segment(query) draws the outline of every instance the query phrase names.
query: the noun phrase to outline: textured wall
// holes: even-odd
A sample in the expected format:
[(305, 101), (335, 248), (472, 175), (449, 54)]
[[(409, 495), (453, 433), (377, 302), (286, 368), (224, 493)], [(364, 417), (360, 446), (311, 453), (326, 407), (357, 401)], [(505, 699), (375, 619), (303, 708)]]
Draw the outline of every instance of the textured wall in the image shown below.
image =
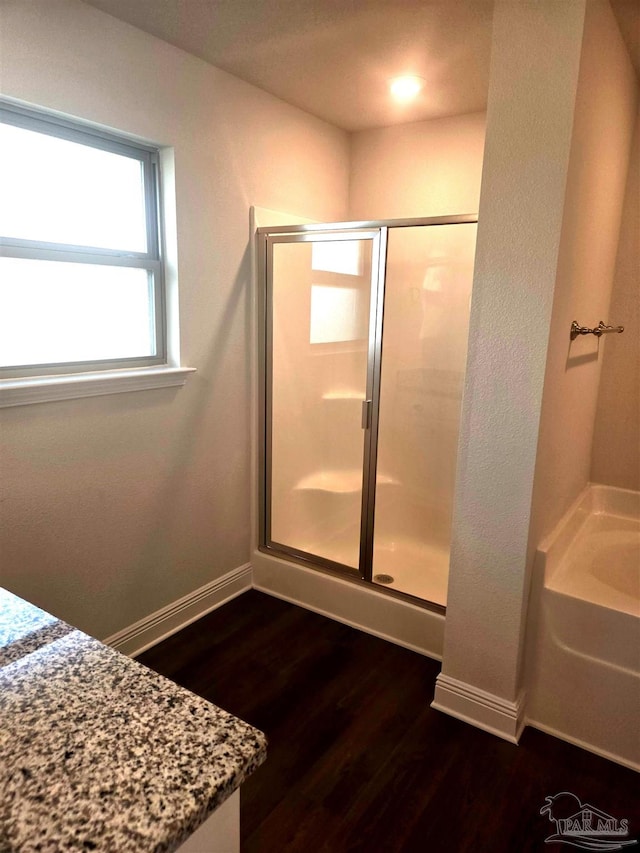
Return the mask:
[(484, 112), (465, 115), (358, 132), (351, 135), (351, 167), (349, 213), (351, 219), (375, 219), (430, 216), (478, 212), (486, 118)]
[(181, 51), (74, 0), (8, 1), (1, 8), (0, 80), (5, 95), (124, 131), (175, 148), (180, 328), (184, 363), (199, 370), (185, 387), (5, 409), (0, 414), (0, 583), (99, 637), (110, 634), (249, 560), (250, 403), (248, 342), (250, 265), (248, 243), (250, 203), (325, 220), (343, 219), (347, 213), (348, 136)]
[(636, 113), (637, 81), (611, 8), (606, 0), (589, 0), (587, 7), (562, 233), (545, 380), (532, 515), (531, 544), (533, 548), (553, 528), (589, 480), (598, 387), (604, 351), (625, 346), (624, 336), (609, 341), (586, 335), (570, 343), (569, 331), (572, 320), (591, 327), (610, 317), (609, 308), (628, 167), (630, 146)]
[(603, 341), (603, 354), (592, 454), (591, 481), (640, 491), (640, 116), (638, 116), (632, 145), (613, 286), (608, 318), (609, 322), (626, 326), (623, 335)]
[(492, 59), (467, 366), (460, 435), (443, 674), (513, 702), (518, 691), (518, 649), (524, 627), (522, 609), (526, 596), (526, 550), (547, 344), (559, 250), (584, 15), (584, 0), (525, 2), (498, 1), (494, 13)]

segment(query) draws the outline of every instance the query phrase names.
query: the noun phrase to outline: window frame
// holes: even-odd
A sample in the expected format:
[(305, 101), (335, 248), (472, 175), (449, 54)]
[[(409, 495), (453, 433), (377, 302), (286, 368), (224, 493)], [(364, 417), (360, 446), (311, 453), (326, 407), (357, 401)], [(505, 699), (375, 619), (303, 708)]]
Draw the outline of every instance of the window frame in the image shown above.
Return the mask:
[(0, 99), (0, 122), (138, 160), (142, 167), (146, 224), (147, 247), (145, 252), (104, 248), (0, 236), (0, 257), (127, 267), (147, 270), (152, 300), (149, 321), (153, 323), (155, 354), (125, 358), (4, 366), (0, 366), (0, 380), (27, 379), (75, 374), (86, 376), (92, 373), (102, 376), (108, 371), (168, 367), (167, 313), (161, 209), (160, 149), (156, 147), (80, 122), (22, 107)]

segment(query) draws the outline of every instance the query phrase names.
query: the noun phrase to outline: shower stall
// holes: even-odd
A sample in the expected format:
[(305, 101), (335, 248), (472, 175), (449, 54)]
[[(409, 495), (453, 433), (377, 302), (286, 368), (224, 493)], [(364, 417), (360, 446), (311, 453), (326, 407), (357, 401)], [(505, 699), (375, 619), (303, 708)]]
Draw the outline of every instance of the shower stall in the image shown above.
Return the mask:
[(468, 215), (421, 219), (258, 228), (262, 291), (261, 462), (261, 549), (320, 569), (329, 570), (442, 607), (446, 605), (452, 511), (459, 422), (466, 356), (477, 217)]

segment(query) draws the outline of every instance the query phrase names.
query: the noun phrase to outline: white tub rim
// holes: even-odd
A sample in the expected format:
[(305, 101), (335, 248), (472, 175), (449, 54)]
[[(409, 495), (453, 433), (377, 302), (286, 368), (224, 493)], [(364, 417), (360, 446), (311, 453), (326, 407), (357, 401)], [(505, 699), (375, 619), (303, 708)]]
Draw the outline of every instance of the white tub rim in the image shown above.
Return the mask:
[(536, 560), (544, 588), (558, 595), (564, 595), (586, 602), (592, 606), (601, 607), (640, 618), (640, 588), (637, 596), (632, 593), (633, 604), (630, 609), (629, 603), (622, 604), (606, 592), (602, 599), (584, 593), (579, 587), (566, 582), (566, 576), (562, 576), (572, 549), (580, 546), (579, 537), (593, 525), (593, 519), (602, 516), (620, 520), (621, 527), (640, 522), (640, 492), (596, 483), (588, 483), (552, 531), (540, 544), (536, 553)]

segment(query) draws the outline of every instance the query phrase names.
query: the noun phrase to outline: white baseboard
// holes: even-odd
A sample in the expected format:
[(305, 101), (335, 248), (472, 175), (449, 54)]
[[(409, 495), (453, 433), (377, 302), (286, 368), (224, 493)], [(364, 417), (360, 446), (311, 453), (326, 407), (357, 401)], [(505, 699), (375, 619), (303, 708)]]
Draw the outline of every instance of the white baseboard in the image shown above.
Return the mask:
[(436, 709), (498, 736), (517, 745), (524, 726), (524, 693), (521, 693), (516, 701), (512, 702), (441, 673), (436, 678), (435, 698), (430, 706)]
[(105, 639), (104, 643), (129, 656), (134, 657), (164, 639), (170, 636), (203, 616), (252, 588), (252, 569), (250, 564), (245, 564), (218, 578)]
[(527, 718), (526, 725), (536, 729), (546, 734), (553, 736), (599, 756), (638, 772), (640, 772), (640, 764), (616, 753), (605, 750), (579, 738), (574, 737), (551, 726), (546, 725), (531, 719)]
[(253, 588), (315, 612), (434, 659), (441, 660), (444, 630), (444, 615), (351, 582), (347, 580), (293, 563), (286, 562), (258, 551), (253, 554)]

